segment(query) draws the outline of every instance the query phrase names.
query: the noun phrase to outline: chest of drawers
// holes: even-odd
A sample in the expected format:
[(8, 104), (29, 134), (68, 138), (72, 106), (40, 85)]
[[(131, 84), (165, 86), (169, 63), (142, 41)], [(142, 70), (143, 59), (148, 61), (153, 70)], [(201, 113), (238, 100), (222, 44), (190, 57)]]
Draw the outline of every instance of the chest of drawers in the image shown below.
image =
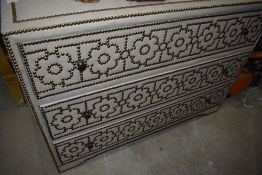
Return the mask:
[(260, 37), (262, 29), (262, 1), (244, 0), (235, 0), (229, 2), (225, 0), (197, 0), (193, 1), (169, 0), (162, 2), (140, 2), (113, 0), (100, 0), (99, 3), (85, 4), (71, 0), (59, 1), (26, 0), (17, 2), (9, 3), (2, 1), (2, 35), (13, 66), (20, 81), (22, 89), (45, 139), (58, 169), (62, 171), (75, 166), (82, 162), (106, 151), (145, 136), (193, 117), (207, 114), (218, 110), (228, 90)]

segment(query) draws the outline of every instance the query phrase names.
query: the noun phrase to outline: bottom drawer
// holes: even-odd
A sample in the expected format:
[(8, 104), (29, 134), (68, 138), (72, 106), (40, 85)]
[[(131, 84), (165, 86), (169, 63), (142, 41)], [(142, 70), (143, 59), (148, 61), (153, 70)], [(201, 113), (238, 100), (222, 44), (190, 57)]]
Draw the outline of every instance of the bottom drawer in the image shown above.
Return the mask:
[(159, 109), (154, 110), (120, 122), (104, 127), (83, 135), (55, 144), (56, 149), (57, 153), (62, 165), (65, 165), (82, 161), (88, 159), (108, 150), (121, 145), (127, 143), (154, 132), (198, 115), (202, 115), (217, 110), (226, 94), (230, 85), (231, 84), (227, 84), (221, 87), (213, 88), (210, 90), (203, 93), (178, 102), (173, 103)]

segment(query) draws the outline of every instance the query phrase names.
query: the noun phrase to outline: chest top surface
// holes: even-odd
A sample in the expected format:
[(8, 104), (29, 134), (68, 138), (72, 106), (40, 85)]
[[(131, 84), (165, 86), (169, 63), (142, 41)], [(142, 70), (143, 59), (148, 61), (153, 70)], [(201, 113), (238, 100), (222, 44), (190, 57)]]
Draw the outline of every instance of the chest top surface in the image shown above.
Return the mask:
[[(121, 0), (101, 0), (97, 3), (86, 3), (76, 2), (73, 0), (44, 0), (46, 1), (38, 0), (25, 0), (11, 3), (7, 3), (7, 1), (3, 0), (1, 5), (2, 17), (2, 28), (1, 30), (3, 34), (14, 31), (30, 29), (39, 27), (41, 28), (50, 27), (54, 28), (64, 26), (69, 26), (81, 24), (91, 23), (99, 21), (104, 21), (112, 19), (122, 19), (153, 15), (181, 11), (207, 9), (217, 7), (225, 7), (244, 4), (257, 4), (262, 3), (262, 0), (230, 0), (232, 1), (224, 0), (169, 0), (156, 2), (140, 2)], [(145, 17), (143, 20), (145, 22), (149, 19)]]

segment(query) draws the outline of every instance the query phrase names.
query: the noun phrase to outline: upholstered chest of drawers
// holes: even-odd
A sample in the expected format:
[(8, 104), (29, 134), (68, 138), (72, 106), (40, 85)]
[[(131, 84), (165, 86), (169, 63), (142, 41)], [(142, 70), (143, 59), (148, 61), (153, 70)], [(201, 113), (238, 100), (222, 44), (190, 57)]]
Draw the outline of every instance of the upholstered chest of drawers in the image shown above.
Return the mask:
[(167, 0), (163, 2), (137, 2), (121, 0), (101, 0), (97, 3), (89, 3), (85, 4), (71, 0), (50, 0), (46, 1), (36, 0), (25, 0), (11, 3), (2, 0), (2, 35), (13, 66), (20, 81), (22, 89), (45, 139), (58, 169), (62, 171), (75, 166), (82, 162), (106, 151), (145, 136), (193, 117), (211, 113), (218, 110), (227, 92), (255, 45), (261, 34), (262, 28), (262, 1), (244, 0), (196, 0), (192, 1), (172, 0)]

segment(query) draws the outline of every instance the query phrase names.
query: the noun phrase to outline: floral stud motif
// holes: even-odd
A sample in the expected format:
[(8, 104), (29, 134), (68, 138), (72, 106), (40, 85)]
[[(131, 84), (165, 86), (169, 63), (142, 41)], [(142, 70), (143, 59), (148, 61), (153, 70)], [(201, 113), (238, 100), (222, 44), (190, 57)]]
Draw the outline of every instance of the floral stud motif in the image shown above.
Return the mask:
[(191, 105), (193, 110), (197, 111), (204, 108), (207, 104), (207, 99), (204, 97), (200, 97), (198, 98), (193, 100)]
[(226, 77), (227, 76), (230, 77), (234, 77), (238, 72), (238, 70), (240, 70), (242, 63), (243, 62), (239, 59), (232, 61), (230, 61), (226, 69), (227, 73)]
[(48, 55), (45, 57), (39, 59), (35, 62), (35, 66), (36, 68), (33, 74), (36, 77), (44, 84), (61, 85), (65, 84), (65, 81), (73, 77), (73, 74), (74, 66), (71, 62), (70, 58), (68, 56), (62, 55), (52, 54), (54, 55)]
[(207, 77), (207, 82), (210, 83), (218, 82), (222, 77), (223, 73), (223, 66), (219, 65), (217, 65), (213, 66), (209, 67), (209, 68), (206, 75)]
[(184, 115), (187, 111), (187, 105), (185, 103), (181, 103), (183, 104), (180, 104), (171, 109), (172, 111), (170, 112), (174, 114), (174, 117), (179, 118), (182, 116), (184, 116)]
[(101, 147), (106, 146), (112, 142), (114, 141), (114, 139), (115, 135), (113, 131), (108, 131), (104, 133), (95, 137), (94, 139), (94, 143), (97, 147)]
[(220, 102), (224, 96), (225, 93), (222, 91), (217, 91), (213, 93), (212, 93), (209, 98), (208, 101), (208, 102), (212, 104), (216, 104)]
[(94, 104), (94, 108), (96, 112), (96, 118), (107, 118), (109, 114), (111, 114), (115, 112), (118, 105), (118, 103), (116, 99), (115, 98), (109, 99), (105, 98), (107, 99), (103, 99), (99, 102)]
[(62, 156), (68, 159), (73, 159), (71, 158), (77, 157), (82, 153), (84, 152), (86, 147), (84, 143), (82, 142), (78, 142), (70, 144), (68, 146), (64, 147), (62, 152), (61, 153)]
[(202, 33), (200, 34), (199, 41), (200, 41), (199, 44), (199, 48), (200, 48), (204, 50), (206, 50), (206, 49), (214, 44), (219, 35), (219, 27), (217, 26), (213, 26), (213, 25), (209, 27), (204, 29)]
[(129, 107), (138, 108), (144, 103), (146, 102), (149, 95), (148, 90), (149, 89), (144, 88), (146, 89), (137, 89), (137, 90), (133, 92), (128, 95), (127, 104)]
[(136, 134), (136, 133), (140, 131), (140, 126), (138, 122), (134, 122), (130, 123), (124, 126), (122, 132), (123, 136), (126, 137), (131, 137)]
[(149, 60), (153, 59), (155, 56), (156, 51), (157, 53), (158, 47), (158, 39), (154, 36), (155, 37), (151, 37), (145, 36), (147, 37), (144, 37), (135, 41), (134, 44), (135, 47), (131, 52), (132, 59), (134, 63), (144, 64)]
[(184, 79), (183, 83), (184, 87), (182, 88), (189, 90), (195, 89), (198, 88), (202, 78), (201, 77), (201, 73), (197, 72), (194, 72), (184, 77)]
[(225, 43), (231, 46), (235, 42), (239, 39), (240, 35), (242, 32), (243, 27), (243, 23), (237, 22), (235, 22), (233, 23), (226, 28), (227, 32), (225, 32)]
[(121, 53), (121, 57), (122, 59), (126, 59), (130, 57), (130, 50), (127, 49), (122, 52)]
[(154, 127), (159, 127), (165, 123), (165, 119), (164, 114), (159, 114), (160, 113), (150, 116), (147, 123), (149, 127), (156, 128)]
[(167, 81), (161, 84), (159, 89), (158, 90), (159, 97), (163, 97), (165, 98), (172, 94), (173, 91), (174, 93), (174, 88), (178, 87), (177, 86), (177, 80), (172, 81), (170, 80), (168, 81)]
[[(248, 30), (246, 35), (244, 36), (246, 40), (250, 41), (254, 40), (260, 31), (261, 33), (261, 29), (262, 25), (261, 22), (258, 18), (254, 18), (256, 19), (252, 20), (252, 22), (250, 22), (250, 24), (248, 28), (245, 29)], [(244, 30), (243, 28), (242, 31)]]
[(87, 63), (90, 67), (92, 73), (107, 74), (109, 70), (113, 70), (117, 65), (117, 60), (119, 59), (120, 55), (120, 53), (118, 53), (118, 48), (114, 45), (109, 45), (103, 44), (105, 45), (102, 45), (97, 48), (93, 48), (90, 52), (90, 58), (87, 62)]
[(55, 127), (58, 130), (63, 130), (65, 133), (68, 129), (72, 128), (71, 129), (81, 123), (84, 122), (85, 119), (82, 116), (79, 110), (80, 109), (65, 109), (67, 110), (62, 110), (62, 112), (55, 114), (51, 123), (51, 125)]
[(183, 52), (187, 50), (188, 48), (188, 46), (191, 42), (192, 38), (192, 32), (191, 32), (183, 29), (178, 32), (173, 34), (172, 39), (171, 37), (171, 42), (169, 42), (167, 46), (168, 52), (168, 54), (172, 55), (177, 57), (178, 56)]

